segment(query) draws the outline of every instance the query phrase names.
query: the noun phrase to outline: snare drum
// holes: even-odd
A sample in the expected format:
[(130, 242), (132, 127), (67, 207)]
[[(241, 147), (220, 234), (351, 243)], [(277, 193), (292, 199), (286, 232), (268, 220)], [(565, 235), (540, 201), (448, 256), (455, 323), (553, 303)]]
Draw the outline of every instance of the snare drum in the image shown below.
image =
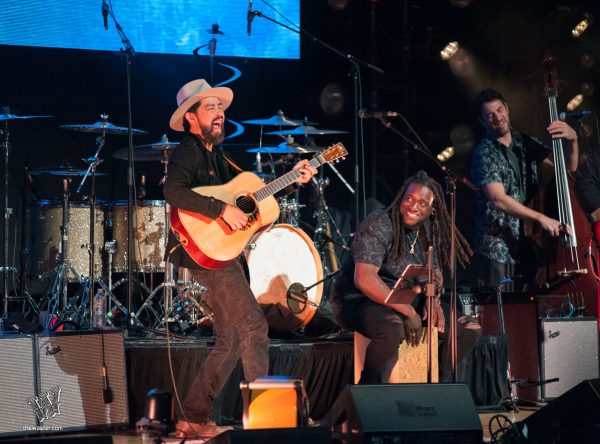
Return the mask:
[[(63, 205), (61, 201), (51, 200), (40, 200), (31, 202), (27, 210), (28, 226), (30, 230), (30, 271), (34, 277), (47, 278), (56, 272), (59, 261), (58, 255), (61, 244), (61, 228), (63, 220)], [(68, 236), (66, 244), (68, 261), (73, 270), (66, 270), (67, 280), (71, 282), (77, 281), (84, 277), (89, 277), (89, 255), (87, 247), (89, 243), (90, 229), (90, 208), (89, 204), (78, 202), (70, 202), (68, 210)], [(97, 205), (95, 213), (94, 237), (96, 248), (94, 274), (100, 277), (102, 270), (101, 252), (104, 244), (104, 212), (101, 206)]]
[[(257, 235), (253, 240), (246, 253), (251, 288), (259, 303), (266, 304), (279, 304), (288, 307), (286, 295), (291, 285), (295, 283), (301, 284), (305, 287), (310, 287), (323, 278), (323, 270), (320, 257), (309, 236), (302, 230), (286, 224), (279, 224)], [(296, 318), (300, 319), (302, 327), (307, 325), (316, 313), (316, 309), (321, 300), (323, 289), (323, 282), (311, 288), (307, 293), (308, 300), (315, 304), (309, 304), (299, 313), (295, 313)]]
[[(166, 221), (165, 202), (161, 200), (149, 200), (133, 205), (133, 246), (134, 256), (133, 267), (135, 272), (164, 272), (164, 258), (166, 247)], [(117, 201), (112, 203), (109, 212), (112, 223), (112, 239), (116, 241), (116, 249), (112, 261), (112, 272), (127, 272), (128, 206), (128, 201)]]

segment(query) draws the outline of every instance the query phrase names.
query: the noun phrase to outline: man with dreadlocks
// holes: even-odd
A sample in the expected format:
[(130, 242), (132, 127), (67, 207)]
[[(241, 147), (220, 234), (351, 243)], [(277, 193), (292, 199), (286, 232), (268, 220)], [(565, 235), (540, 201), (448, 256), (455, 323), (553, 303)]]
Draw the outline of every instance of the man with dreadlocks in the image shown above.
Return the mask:
[[(407, 265), (427, 263), (426, 250), (430, 243), (434, 249), (434, 272), (437, 288), (441, 290), (442, 280), (442, 269), (450, 265), (450, 218), (445, 205), (444, 195), (440, 185), (422, 170), (406, 180), (390, 206), (369, 215), (361, 225), (353, 240), (351, 259), (343, 268), (333, 287), (332, 302), (337, 319), (341, 326), (349, 330), (357, 331), (371, 340), (366, 352), (364, 366), (359, 383), (363, 384), (386, 383), (398, 358), (398, 346), (406, 339), (413, 347), (418, 345), (423, 323), (427, 316), (423, 288), (417, 284), (403, 291), (413, 291), (415, 297), (412, 304), (394, 304), (385, 302), (390, 290)], [(457, 338), (459, 359), (472, 349), (479, 335), (479, 326), (467, 316), (458, 316)], [(434, 299), (432, 318), (433, 323), (448, 344), (444, 313), (438, 294)], [(465, 238), (457, 231), (456, 251), (458, 260), (463, 266), (467, 263), (472, 252)], [(451, 375), (451, 365), (446, 358), (442, 365), (442, 380), (448, 380)]]

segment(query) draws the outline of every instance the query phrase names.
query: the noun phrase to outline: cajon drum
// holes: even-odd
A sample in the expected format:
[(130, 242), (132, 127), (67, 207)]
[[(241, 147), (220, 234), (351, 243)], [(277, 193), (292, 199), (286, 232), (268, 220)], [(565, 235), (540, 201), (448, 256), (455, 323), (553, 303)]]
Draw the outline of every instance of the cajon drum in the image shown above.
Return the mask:
[[(423, 327), (420, 343), (416, 348), (408, 345), (407, 341), (403, 341), (399, 347), (399, 358), (391, 373), (388, 383), (427, 383), (427, 341), (426, 337), (427, 329)], [(364, 364), (366, 349), (370, 342), (370, 339), (354, 331), (354, 384), (358, 383)], [(439, 382), (438, 361), (438, 332), (436, 327), (432, 332), (433, 343), (432, 344), (432, 382)]]

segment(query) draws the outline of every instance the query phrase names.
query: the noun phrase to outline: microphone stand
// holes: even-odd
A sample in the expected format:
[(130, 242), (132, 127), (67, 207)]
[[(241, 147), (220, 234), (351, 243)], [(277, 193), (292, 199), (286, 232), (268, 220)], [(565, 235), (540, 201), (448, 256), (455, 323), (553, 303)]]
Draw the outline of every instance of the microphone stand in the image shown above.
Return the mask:
[(478, 189), (468, 178), (459, 176), (452, 172), (447, 165), (442, 164), (431, 152), (403, 116), (399, 114), (421, 144), (416, 143), (407, 137), (392, 125), (392, 123), (383, 117), (379, 118), (382, 125), (389, 129), (411, 145), (414, 149), (427, 157), (435, 163), (445, 175), (449, 194), (450, 194), (450, 214), (451, 222), (450, 233), (451, 237), (450, 258), (451, 288), (449, 334), (451, 355), (452, 377), (452, 382), (457, 382), (457, 315), (457, 283), (456, 258), (456, 183), (459, 182), (476, 192)]
[[(364, 150), (362, 134), (363, 125), (361, 120), (358, 116), (358, 110), (362, 109), (362, 100), (360, 92), (360, 65), (380, 74), (384, 74), (384, 70), (375, 65), (344, 52), (326, 43), (297, 25), (297, 29), (293, 28), (265, 15), (259, 11), (250, 11), (247, 18), (250, 20), (257, 16), (265, 19), (275, 24), (285, 28), (304, 37), (308, 37), (312, 42), (317, 44), (351, 63), (352, 67), (353, 90), (354, 100), (354, 146), (355, 150), (354, 177), (354, 187), (357, 191), (354, 195), (354, 220), (355, 224), (354, 228), (358, 227), (361, 217), (361, 197), (365, 200), (364, 186), (362, 193), (358, 191), (361, 183), (360, 168), (360, 159), (364, 154)], [(366, 207), (362, 204), (362, 218), (366, 217)], [(362, 162), (363, 167), (364, 169), (364, 162)]]
[(128, 197), (128, 212), (127, 210), (128, 224), (127, 259), (127, 297), (128, 327), (135, 327), (135, 321), (132, 317), (133, 285), (133, 216), (134, 186), (133, 143), (132, 109), (131, 96), (131, 63), (132, 59), (136, 54), (134, 48), (116, 19), (112, 7), (112, 3), (110, 3), (109, 14), (121, 39), (124, 48), (120, 48), (121, 53), (125, 55), (126, 61), (127, 102), (128, 122), (128, 164), (127, 175)]

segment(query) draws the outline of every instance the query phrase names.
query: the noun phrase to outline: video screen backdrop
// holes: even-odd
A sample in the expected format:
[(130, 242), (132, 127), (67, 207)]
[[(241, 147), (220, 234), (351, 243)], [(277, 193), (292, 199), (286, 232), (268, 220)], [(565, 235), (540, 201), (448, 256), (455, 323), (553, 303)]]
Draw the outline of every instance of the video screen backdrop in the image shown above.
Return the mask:
[[(247, 33), (248, 0), (232, 0), (205, 1), (197, 0), (107, 0), (108, 7), (112, 7), (114, 15), (136, 52), (175, 54), (191, 54), (196, 47), (207, 45), (197, 51), (201, 55), (209, 55), (209, 42), (214, 36), (209, 32), (215, 23), (223, 34), (216, 34), (215, 55), (260, 58), (295, 59), (300, 58), (300, 39), (298, 34), (260, 17), (254, 17), (250, 38)], [(112, 18), (108, 17), (108, 31), (103, 27), (102, 0), (0, 0), (0, 44), (9, 45), (96, 50), (118, 51), (123, 45)], [(286, 24), (300, 24), (300, 0), (269, 0), (268, 4), (254, 0), (252, 9)]]

